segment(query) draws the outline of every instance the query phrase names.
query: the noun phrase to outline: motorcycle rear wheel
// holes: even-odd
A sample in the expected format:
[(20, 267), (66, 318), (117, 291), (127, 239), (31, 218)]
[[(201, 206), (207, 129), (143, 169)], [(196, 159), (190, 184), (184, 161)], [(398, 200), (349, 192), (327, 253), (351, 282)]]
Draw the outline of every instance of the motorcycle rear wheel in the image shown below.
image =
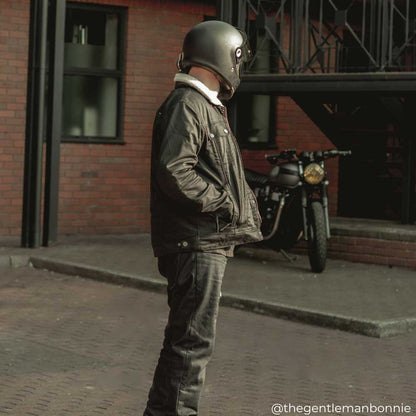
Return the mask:
[(325, 269), (327, 253), (327, 241), (324, 212), (322, 204), (318, 201), (313, 201), (310, 205), (308, 215), (308, 254), (312, 272), (316, 273), (320, 273)]

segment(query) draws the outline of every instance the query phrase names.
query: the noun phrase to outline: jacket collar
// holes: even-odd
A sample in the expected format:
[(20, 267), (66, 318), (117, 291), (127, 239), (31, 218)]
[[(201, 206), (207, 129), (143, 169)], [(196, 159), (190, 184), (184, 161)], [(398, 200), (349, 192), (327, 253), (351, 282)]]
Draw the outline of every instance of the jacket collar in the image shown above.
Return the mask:
[(202, 94), (214, 105), (223, 107), (223, 105), (219, 99), (218, 100), (217, 92), (211, 90), (203, 83), (194, 77), (188, 74), (182, 73), (177, 73), (174, 78), (174, 82), (183, 83), (188, 85), (199, 91)]

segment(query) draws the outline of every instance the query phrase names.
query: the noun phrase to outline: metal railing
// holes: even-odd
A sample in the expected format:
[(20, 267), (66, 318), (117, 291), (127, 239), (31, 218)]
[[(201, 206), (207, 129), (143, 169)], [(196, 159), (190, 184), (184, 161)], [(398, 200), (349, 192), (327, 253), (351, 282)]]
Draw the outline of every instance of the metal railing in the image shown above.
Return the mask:
[(249, 36), (255, 56), (245, 70), (249, 73), (330, 73), (416, 71), (416, 0), (277, 0), (273, 1), (259, 0), (236, 0), (238, 15), (234, 22), (245, 29)]

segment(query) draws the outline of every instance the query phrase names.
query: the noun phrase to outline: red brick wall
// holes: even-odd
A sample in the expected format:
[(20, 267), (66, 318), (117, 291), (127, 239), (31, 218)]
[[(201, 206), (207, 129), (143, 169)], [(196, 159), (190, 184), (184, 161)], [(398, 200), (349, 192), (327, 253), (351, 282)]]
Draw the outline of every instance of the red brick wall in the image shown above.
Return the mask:
[(102, 145), (62, 144), (61, 185), (59, 224), (59, 233), (98, 233), (149, 232), (149, 179), (152, 124), (155, 112), (173, 85), (173, 77), (176, 72), (176, 60), (181, 48), (184, 34), (195, 24), (203, 20), (203, 14), (214, 14), (215, 10), (202, 2), (150, 0), (105, 0), (88, 2), (92, 3), (114, 5), (128, 7), (124, 131), (125, 145)]
[[(128, 7), (124, 131), (125, 145), (99, 145), (63, 143), (61, 147), (60, 196), (58, 233), (93, 233), (149, 232), (149, 178), (151, 129), (155, 111), (173, 85), (177, 56), (180, 51), (184, 34), (195, 24), (203, 20), (203, 15), (215, 15), (214, 7), (197, 1), (135, 0), (93, 0), (88, 3), (123, 6)], [(0, 191), (0, 235), (19, 235), (21, 230), (21, 218), (24, 148), (28, 37), (30, 6), (29, 0), (0, 0)]]
[(0, 0), (0, 235), (6, 236), (20, 233), (21, 216), (24, 152), (25, 118), (28, 44), (29, 16), (29, 0)]
[(328, 256), (331, 258), (348, 260), (349, 261), (376, 264), (409, 268), (416, 269), (416, 242), (410, 241), (397, 241), (369, 238), (342, 236), (334, 236), (329, 242), (329, 249)]

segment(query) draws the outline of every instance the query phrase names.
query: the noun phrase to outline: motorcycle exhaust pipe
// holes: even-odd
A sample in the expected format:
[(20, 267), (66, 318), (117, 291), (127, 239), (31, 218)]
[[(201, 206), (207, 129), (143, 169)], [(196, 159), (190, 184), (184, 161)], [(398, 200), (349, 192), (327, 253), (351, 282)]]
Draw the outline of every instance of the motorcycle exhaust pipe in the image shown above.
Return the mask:
[(269, 240), (271, 238), (276, 234), (280, 221), (281, 216), (283, 208), (285, 204), (285, 197), (282, 197), (280, 201), (278, 210), (273, 226), (272, 230), (267, 236), (263, 236), (263, 241)]

